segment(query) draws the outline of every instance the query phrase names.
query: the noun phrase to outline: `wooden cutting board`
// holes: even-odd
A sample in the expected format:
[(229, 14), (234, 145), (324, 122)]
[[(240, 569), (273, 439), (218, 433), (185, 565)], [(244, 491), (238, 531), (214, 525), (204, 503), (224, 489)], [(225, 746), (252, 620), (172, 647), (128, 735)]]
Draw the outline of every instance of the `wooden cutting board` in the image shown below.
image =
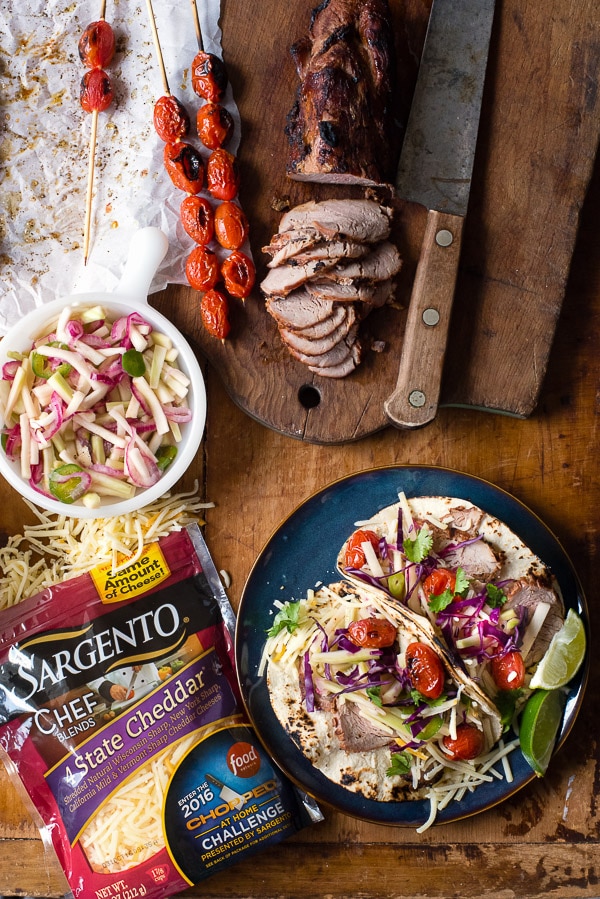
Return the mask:
[[(442, 388), (441, 405), (471, 406), (521, 417), (529, 416), (538, 403), (576, 240), (580, 213), (597, 150), (600, 94), (597, 90), (597, 39), (600, 14), (596, 0), (567, 4), (560, 0), (542, 0), (534, 4), (516, 0), (498, 0), (490, 53), (471, 196)], [(396, 201), (395, 239), (405, 260), (398, 281), (397, 299), (403, 308), (385, 308), (368, 317), (368, 335), (385, 343), (384, 352), (370, 352), (355, 374), (338, 381), (315, 377), (285, 350), (257, 289), (244, 305), (236, 303), (231, 337), (224, 345), (207, 336), (199, 323), (197, 295), (185, 287), (171, 287), (158, 300), (216, 370), (233, 400), (249, 415), (281, 433), (313, 443), (340, 443), (356, 440), (388, 426), (382, 404), (395, 386), (408, 302), (425, 220), (421, 207)], [(240, 197), (251, 223), (251, 239), (259, 280), (265, 276), (267, 257), (260, 251), (278, 227), (281, 206), (334, 196), (361, 195), (361, 190), (292, 182), (284, 175), (287, 146), (284, 130), (286, 115), (292, 105), (298, 80), (288, 51), (291, 44), (306, 33), (315, 0), (263, 0), (250, 15), (243, 0), (229, 0), (223, 7), (223, 47), (244, 127), (240, 158), (243, 182)], [(431, 0), (391, 0), (397, 37), (401, 86), (397, 103), (403, 122), (408, 116)]]

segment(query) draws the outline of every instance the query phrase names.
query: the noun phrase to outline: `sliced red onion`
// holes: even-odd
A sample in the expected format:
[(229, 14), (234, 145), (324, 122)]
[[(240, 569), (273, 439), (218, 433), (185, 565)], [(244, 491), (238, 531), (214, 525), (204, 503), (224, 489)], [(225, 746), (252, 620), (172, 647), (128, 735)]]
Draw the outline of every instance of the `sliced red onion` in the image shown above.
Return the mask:
[(181, 406), (175, 406), (171, 404), (163, 404), (162, 408), (168, 420), (180, 423), (185, 423), (190, 421), (192, 417), (192, 411), (189, 407)]
[(125, 468), (130, 478), (137, 487), (147, 488), (153, 486), (160, 478), (161, 474), (154, 458), (148, 451), (144, 452), (139, 442), (133, 439), (127, 441), (125, 448)]
[(76, 320), (71, 319), (67, 321), (65, 328), (65, 332), (68, 336), (70, 345), (82, 336), (84, 332), (83, 326), (81, 322)]
[(11, 360), (3, 364), (2, 371), (2, 380), (10, 381), (14, 380), (15, 375), (17, 370), (20, 368), (21, 364), (18, 360)]

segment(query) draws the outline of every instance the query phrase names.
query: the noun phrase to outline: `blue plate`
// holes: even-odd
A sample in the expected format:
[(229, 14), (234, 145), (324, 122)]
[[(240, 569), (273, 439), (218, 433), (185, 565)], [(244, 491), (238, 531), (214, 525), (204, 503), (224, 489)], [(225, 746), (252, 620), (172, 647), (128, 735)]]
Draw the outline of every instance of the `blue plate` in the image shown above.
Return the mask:
[[(435, 467), (397, 466), (368, 470), (337, 481), (305, 500), (275, 531), (256, 561), (246, 583), (239, 608), (236, 635), (236, 655), (240, 687), (250, 719), (264, 745), (290, 778), (318, 801), (323, 802), (347, 814), (377, 823), (418, 826), (428, 818), (429, 801), (383, 802), (368, 800), (335, 784), (314, 768), (282, 728), (272, 709), (265, 678), (257, 675), (268, 628), (273, 624), (273, 602), (302, 599), (309, 588), (340, 580), (336, 567), (337, 553), (357, 522), (396, 502), (401, 491), (410, 496), (442, 495), (468, 500), (507, 524), (552, 570), (560, 585), (567, 608), (574, 608), (584, 620), (589, 637), (587, 606), (577, 574), (557, 539), (534, 513), (509, 494), (487, 482), (463, 473)], [(515, 793), (536, 776), (518, 749), (511, 754), (512, 784), (500, 779), (481, 786), (437, 814), (437, 823), (453, 821), (481, 812)], [(582, 701), (589, 665), (589, 651), (586, 661), (571, 684), (555, 751), (562, 745), (572, 727)]]

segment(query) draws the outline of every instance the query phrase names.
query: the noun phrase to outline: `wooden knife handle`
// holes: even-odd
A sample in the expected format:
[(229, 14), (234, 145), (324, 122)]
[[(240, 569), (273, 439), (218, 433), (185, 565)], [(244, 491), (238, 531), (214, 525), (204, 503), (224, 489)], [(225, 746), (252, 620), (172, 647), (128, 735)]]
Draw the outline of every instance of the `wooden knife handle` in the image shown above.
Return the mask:
[(411, 296), (396, 388), (384, 403), (384, 410), (391, 423), (402, 428), (413, 428), (423, 426), (432, 420), (437, 412), (441, 380), (462, 241), (463, 217), (429, 210), (424, 238)]

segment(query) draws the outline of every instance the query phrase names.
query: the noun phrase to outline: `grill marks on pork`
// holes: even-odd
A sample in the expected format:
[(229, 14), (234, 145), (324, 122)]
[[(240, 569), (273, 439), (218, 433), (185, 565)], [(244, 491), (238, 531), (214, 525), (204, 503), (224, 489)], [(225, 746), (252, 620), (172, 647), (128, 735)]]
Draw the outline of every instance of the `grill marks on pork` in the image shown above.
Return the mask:
[(347, 199), (305, 203), (291, 210), (282, 217), (278, 231), (264, 251), (272, 256), (268, 273), (261, 285), (268, 311), (276, 320), (281, 338), (294, 358), (308, 366), (310, 371), (323, 377), (340, 378), (352, 372), (361, 361), (363, 352), (358, 326), (371, 310), (385, 304), (394, 297), (394, 278), (402, 264), (397, 248), (387, 239), (391, 230), (391, 210), (371, 200)]
[(388, 0), (324, 0), (312, 13), (308, 36), (290, 48), (300, 81), (295, 103), (288, 115), (286, 129), (289, 145), (287, 172), (294, 179), (324, 182), (376, 184), (392, 182), (397, 154), (399, 130), (393, 111), (395, 87), (395, 49)]

